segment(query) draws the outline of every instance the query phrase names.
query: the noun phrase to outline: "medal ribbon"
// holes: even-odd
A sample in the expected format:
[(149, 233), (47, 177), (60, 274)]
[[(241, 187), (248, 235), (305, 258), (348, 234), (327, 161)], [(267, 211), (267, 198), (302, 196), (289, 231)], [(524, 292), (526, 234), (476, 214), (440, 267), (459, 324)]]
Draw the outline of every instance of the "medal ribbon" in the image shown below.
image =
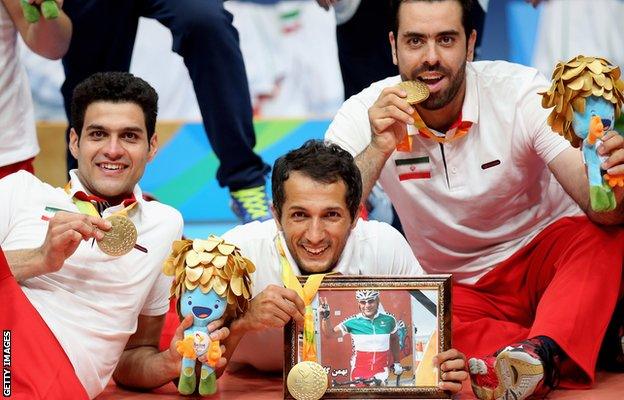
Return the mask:
[(314, 329), (314, 322), (312, 304), (311, 304), (323, 279), (328, 274), (314, 274), (310, 275), (303, 286), (296, 277), (286, 256), (278, 234), (275, 238), (275, 243), (280, 259), (282, 279), (285, 287), (295, 291), (302, 299), (305, 305), (305, 309), (303, 333), (303, 361), (311, 361), (318, 362), (316, 351)]
[[(82, 192), (76, 192), (72, 198), (72, 200), (80, 212), (80, 213), (89, 215), (94, 216), (101, 216), (94, 204), (88, 199), (92, 197), (94, 201), (98, 201), (98, 198), (94, 196), (89, 196)], [(124, 206), (131, 201), (133, 201), (128, 205), (124, 208), (112, 214), (113, 215), (121, 215), (127, 217), (130, 210), (136, 206), (137, 202), (135, 199), (130, 199), (122, 201)], [(71, 184), (69, 181), (65, 186), (64, 189), (67, 194), (70, 194)], [(78, 198), (82, 197), (83, 199)]]
[[(465, 136), (469, 131), (473, 123), (469, 121), (462, 121), (460, 116), (456, 123), (452, 125), (450, 129), (456, 128), (455, 134), (450, 138), (437, 136), (429, 129), (416, 110), (411, 114), (414, 119), (414, 125), (418, 130), (419, 134), (425, 137), (433, 140), (439, 143), (447, 143)], [(413, 138), (409, 135), (405, 135), (402, 141), (397, 146), (397, 151), (408, 152), (412, 151)]]

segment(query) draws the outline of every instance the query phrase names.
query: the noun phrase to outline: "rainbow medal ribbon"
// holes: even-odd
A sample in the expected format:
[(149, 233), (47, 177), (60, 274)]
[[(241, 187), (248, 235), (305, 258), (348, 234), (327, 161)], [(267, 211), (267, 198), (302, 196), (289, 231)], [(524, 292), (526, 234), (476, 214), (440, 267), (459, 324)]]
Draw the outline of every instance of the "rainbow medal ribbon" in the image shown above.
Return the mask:
[(303, 346), (302, 355), (303, 361), (312, 361), (317, 362), (318, 359), (316, 351), (313, 313), (312, 302), (323, 279), (328, 274), (314, 274), (310, 275), (303, 286), (301, 284), (293, 272), (285, 253), (278, 234), (275, 239), (275, 243), (280, 259), (282, 278), (283, 283), (285, 287), (295, 291), (300, 297), (304, 301), (305, 307), (303, 334)]

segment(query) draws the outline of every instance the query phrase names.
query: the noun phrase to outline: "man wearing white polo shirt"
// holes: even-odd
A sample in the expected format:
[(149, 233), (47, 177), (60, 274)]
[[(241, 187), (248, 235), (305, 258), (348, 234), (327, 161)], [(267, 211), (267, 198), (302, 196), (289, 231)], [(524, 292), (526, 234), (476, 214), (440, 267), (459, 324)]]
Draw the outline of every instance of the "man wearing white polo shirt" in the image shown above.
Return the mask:
[[(230, 326), (230, 335), (226, 344), (226, 358), (236, 363), (250, 364), (259, 369), (268, 370), (282, 369), (283, 361), (283, 327), (292, 319), (303, 324), (304, 304), (295, 291), (284, 287), (281, 269), (290, 267), (295, 275), (304, 275), (334, 271), (347, 275), (392, 275), (415, 276), (424, 274), (406, 241), (392, 226), (380, 222), (359, 220), (361, 189), (361, 177), (351, 155), (336, 145), (327, 145), (319, 141), (309, 141), (300, 148), (291, 151), (277, 160), (273, 168), (272, 181), (274, 221), (255, 222), (240, 226), (224, 234), (224, 239), (240, 247), (244, 255), (256, 265), (256, 270), (252, 275), (252, 300), (248, 311)], [(446, 371), (440, 388), (456, 392), (461, 389), (461, 381), (467, 379), (463, 355), (452, 349), (437, 355), (437, 361), (442, 371)]]
[[(406, 1), (397, 0), (393, 2), (394, 27), (389, 36), (394, 59), (401, 75), (377, 82), (344, 103), (326, 133), (326, 139), (339, 145), (353, 154), (362, 173), (365, 197), (377, 179), (396, 207), (412, 249), (427, 273), (452, 273), (454, 277), (453, 342), (458, 349), (476, 358), (470, 362), (475, 394), (484, 399), (508, 396), (521, 399), (556, 386), (555, 371), (560, 370), (562, 387), (588, 387), (593, 381), (598, 350), (618, 298), (624, 248), (624, 233), (620, 227), (606, 227), (624, 222), (624, 189), (615, 188), (619, 206), (614, 212), (597, 214), (591, 211), (582, 155), (548, 127), (538, 91), (548, 87), (549, 82), (534, 69), (504, 62), (472, 62), (475, 34), (468, 18), (472, 0)], [(624, 174), (624, 139), (611, 131), (599, 151), (609, 157), (603, 166), (610, 174)], [(394, 85), (403, 80), (420, 80), (429, 86), (430, 98), (414, 106), (407, 103), (406, 93)], [(426, 125), (414, 133), (407, 130), (419, 115)], [(409, 132), (411, 148), (395, 150)], [(520, 372), (517, 380), (508, 381), (506, 373), (512, 369)]]
[[(181, 357), (172, 345), (181, 335), (180, 327), (169, 350), (158, 352), (160, 333), (168, 307), (170, 279), (161, 273), (162, 264), (170, 250), (171, 243), (182, 235), (182, 217), (175, 209), (155, 201), (145, 201), (137, 184), (147, 163), (157, 152), (157, 137), (154, 132), (157, 110), (157, 93), (148, 83), (127, 73), (96, 73), (77, 86), (73, 94), (70, 150), (78, 161), (78, 170), (71, 170), (71, 179), (64, 188), (55, 188), (22, 171), (0, 179), (0, 242), (8, 264), (0, 254), (0, 328), (11, 335), (13, 348), (11, 394), (20, 399), (75, 399), (94, 398), (103, 390), (112, 376), (121, 385), (145, 389), (161, 386), (179, 375)], [(136, 244), (128, 240), (133, 230), (119, 230), (122, 226), (135, 228)], [(113, 241), (104, 247), (104, 233), (112, 230)], [(113, 227), (108, 218), (113, 216), (124, 223)]]

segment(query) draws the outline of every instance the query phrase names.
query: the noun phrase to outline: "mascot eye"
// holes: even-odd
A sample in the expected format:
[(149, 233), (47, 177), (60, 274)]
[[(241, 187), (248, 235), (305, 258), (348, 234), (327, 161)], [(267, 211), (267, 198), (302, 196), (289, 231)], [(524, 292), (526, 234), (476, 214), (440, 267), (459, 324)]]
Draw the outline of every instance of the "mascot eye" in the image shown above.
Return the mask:
[(188, 305), (192, 305), (192, 301), (190, 299), (188, 302)]
[(216, 309), (220, 308), (219, 307), (219, 304), (215, 304), (214, 307)]

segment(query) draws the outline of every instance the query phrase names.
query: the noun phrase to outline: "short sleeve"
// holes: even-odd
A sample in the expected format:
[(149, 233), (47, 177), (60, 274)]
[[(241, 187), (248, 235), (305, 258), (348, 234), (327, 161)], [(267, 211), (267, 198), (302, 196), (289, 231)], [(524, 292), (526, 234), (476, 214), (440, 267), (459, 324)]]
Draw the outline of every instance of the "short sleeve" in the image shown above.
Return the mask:
[(535, 69), (535, 74), (527, 83), (524, 89), (520, 93), (519, 107), (521, 122), (523, 126), (524, 133), (537, 155), (547, 164), (563, 151), (571, 146), (567, 140), (557, 133), (553, 131), (547, 123), (548, 116), (552, 110), (543, 108), (541, 104), (542, 97), (537, 93), (547, 90), (549, 86), (549, 82)]

